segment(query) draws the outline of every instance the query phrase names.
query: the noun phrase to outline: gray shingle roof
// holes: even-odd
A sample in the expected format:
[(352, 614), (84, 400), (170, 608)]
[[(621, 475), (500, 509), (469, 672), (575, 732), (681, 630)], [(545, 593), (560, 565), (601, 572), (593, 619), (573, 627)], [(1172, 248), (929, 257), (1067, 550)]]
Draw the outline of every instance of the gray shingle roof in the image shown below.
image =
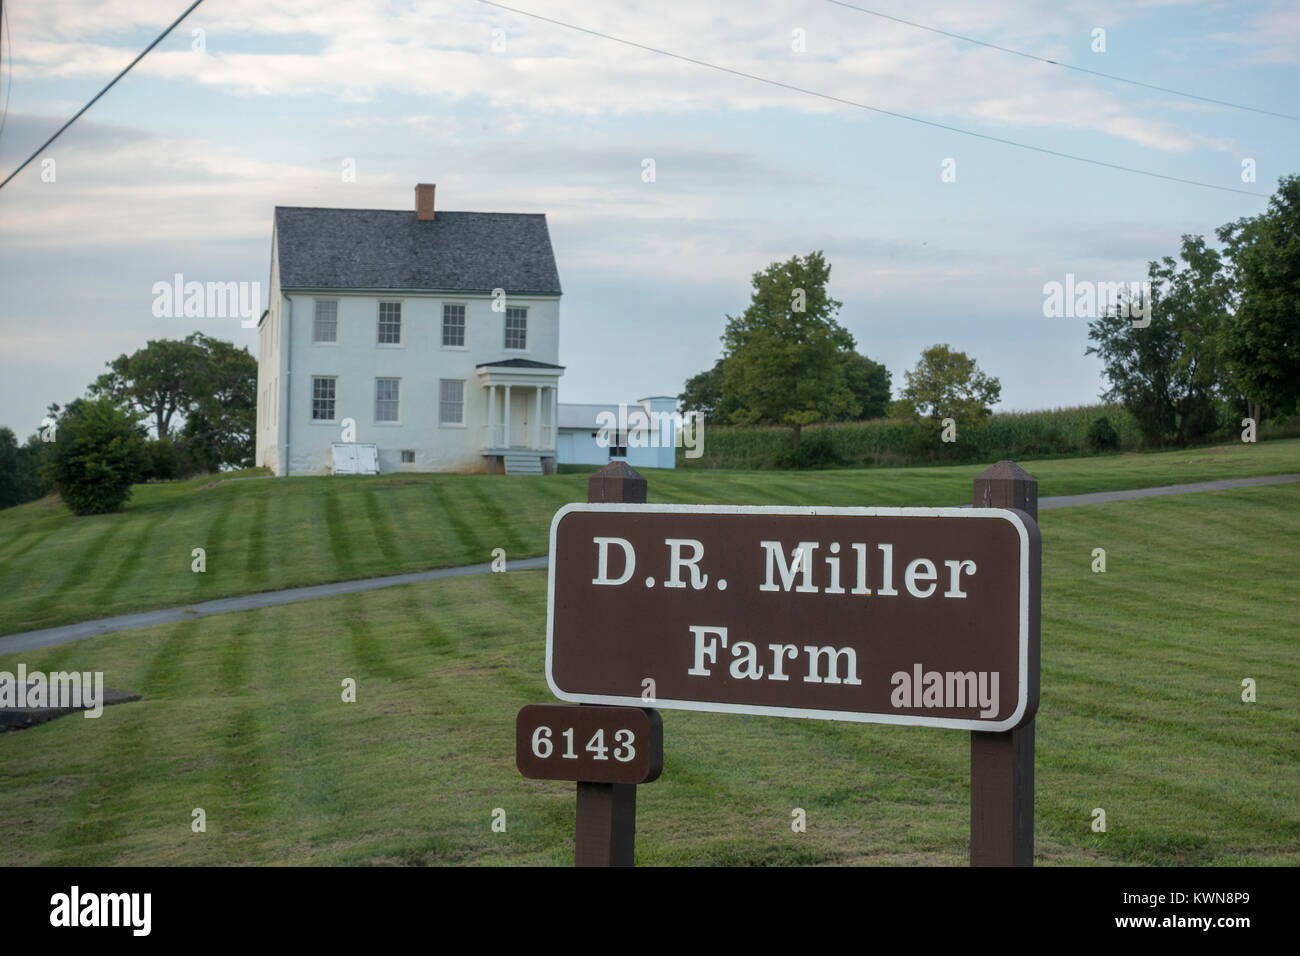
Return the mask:
[(514, 358), (512, 359), (481, 363), (476, 366), (477, 368), (488, 367), (550, 369), (564, 369), (564, 366), (528, 359)]
[(500, 287), (510, 294), (560, 295), (561, 289), (545, 215), (438, 211), (433, 221), (418, 221), (413, 210), (399, 211), (277, 206), (274, 211), (282, 289), (414, 290), (488, 293)]

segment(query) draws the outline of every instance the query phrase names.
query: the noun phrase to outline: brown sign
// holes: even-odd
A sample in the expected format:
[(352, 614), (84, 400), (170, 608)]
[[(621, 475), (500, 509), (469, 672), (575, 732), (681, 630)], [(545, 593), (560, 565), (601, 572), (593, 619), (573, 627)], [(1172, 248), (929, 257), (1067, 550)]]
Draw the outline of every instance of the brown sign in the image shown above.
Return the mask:
[(634, 705), (652, 699), (657, 707), (1004, 731), (1026, 722), (1037, 709), (1040, 539), (1035, 521), (1023, 511), (991, 508), (802, 508), (611, 504), (571, 504), (558, 511), (551, 528), (546, 673), (552, 692), (567, 702)]
[(654, 781), (662, 771), (663, 751), (662, 719), (655, 710), (633, 707), (609, 707), (542, 704), (525, 706), (518, 714), (516, 724), (516, 761), (520, 773), (527, 778), (602, 783), (640, 784)]

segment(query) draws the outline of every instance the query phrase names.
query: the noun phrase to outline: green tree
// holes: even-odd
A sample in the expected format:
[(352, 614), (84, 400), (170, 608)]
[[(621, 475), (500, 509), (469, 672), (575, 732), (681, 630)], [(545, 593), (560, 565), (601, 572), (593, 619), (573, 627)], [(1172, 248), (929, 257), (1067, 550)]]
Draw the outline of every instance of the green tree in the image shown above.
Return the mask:
[(843, 375), (858, 407), (855, 419), (862, 420), (885, 417), (888, 412), (891, 395), (891, 376), (885, 366), (855, 351), (842, 352)]
[(40, 496), (40, 483), (35, 455), (25, 446), (20, 446), (13, 431), (6, 427), (0, 427), (0, 509), (6, 508), (32, 500)]
[(1265, 212), (1257, 217), (1239, 219), (1218, 229), (1217, 235), (1224, 244), (1230, 261), (1235, 309), (1228, 311), (1220, 325), (1218, 343), (1228, 381), (1247, 401), (1249, 414), (1258, 423), (1265, 410), (1279, 416), (1292, 413), (1300, 403), (1300, 176), (1283, 177)]
[(257, 383), (257, 362), (245, 348), (195, 332), (185, 341), (201, 351), (199, 379), (195, 385), (178, 448), (189, 461), (203, 470), (214, 472), (223, 466), (250, 467), (254, 463)]
[(132, 484), (139, 478), (145, 463), (145, 432), (135, 416), (121, 408), (106, 395), (93, 400), (79, 400), (70, 404), (59, 421), (56, 436), (46, 468), (49, 482), (72, 511), (79, 515), (105, 513), (117, 510), (130, 498)]
[(1223, 373), (1218, 350), (1219, 331), (1230, 304), (1231, 288), (1220, 254), (1206, 245), (1203, 237), (1184, 235), (1179, 260), (1168, 257), (1150, 263), (1150, 324), (1136, 329), (1121, 309), (1112, 308), (1109, 314), (1089, 324), (1089, 339), (1095, 343), (1085, 353), (1100, 356), (1109, 385), (1103, 399), (1121, 402), (1133, 414), (1147, 442), (1156, 444), (1171, 440), (1179, 445), (1217, 430), (1218, 424), (1217, 398)]
[(257, 362), (245, 348), (195, 332), (182, 341), (152, 340), (134, 354), (118, 356), (89, 389), (92, 397), (108, 397), (123, 407), (149, 418), (159, 442), (175, 439), (175, 459), (184, 474), (199, 470), (215, 471), (224, 465), (243, 467), (253, 464), (256, 417)]
[(694, 411), (700, 414), (708, 423), (727, 424), (730, 420), (729, 412), (723, 399), (723, 359), (719, 358), (711, 369), (701, 372), (686, 381), (683, 391), (677, 396), (681, 412)]
[(902, 400), (921, 413), (936, 421), (949, 417), (959, 424), (974, 424), (991, 416), (991, 406), (1000, 399), (1000, 382), (979, 369), (975, 360), (963, 352), (955, 351), (947, 344), (937, 344), (924, 351), (915, 369), (905, 373), (906, 385), (902, 393)]
[(33, 497), (40, 497), (52, 493), (54, 489), (49, 482), (47, 464), (52, 455), (55, 444), (52, 433), (49, 440), (44, 439), (41, 432), (31, 434), (24, 444), (22, 450), (28, 472), (34, 484), (35, 493)]
[(792, 426), (796, 448), (804, 425), (856, 416), (861, 410), (847, 381), (842, 353), (854, 349), (853, 337), (834, 318), (841, 304), (826, 294), (830, 268), (819, 251), (772, 265), (752, 276), (753, 290), (749, 307), (739, 316), (729, 316), (723, 337), (722, 392), (732, 405), (729, 417), (735, 424), (782, 424)]
[(160, 440), (168, 437), (174, 417), (185, 415), (201, 393), (204, 351), (190, 341), (150, 340), (145, 347), (129, 355), (123, 354), (108, 363), (110, 371), (99, 376), (89, 389), (92, 397), (108, 397), (118, 404), (152, 418), (155, 434)]

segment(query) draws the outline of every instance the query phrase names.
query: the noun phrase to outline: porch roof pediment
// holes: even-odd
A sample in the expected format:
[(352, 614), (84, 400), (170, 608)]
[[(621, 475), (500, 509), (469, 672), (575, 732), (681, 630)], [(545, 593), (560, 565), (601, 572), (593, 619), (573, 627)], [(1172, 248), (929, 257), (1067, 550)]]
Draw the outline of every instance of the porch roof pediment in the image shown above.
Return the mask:
[(475, 372), (483, 385), (500, 384), (547, 384), (556, 382), (565, 370), (564, 366), (541, 362), (529, 359), (514, 358), (478, 364)]

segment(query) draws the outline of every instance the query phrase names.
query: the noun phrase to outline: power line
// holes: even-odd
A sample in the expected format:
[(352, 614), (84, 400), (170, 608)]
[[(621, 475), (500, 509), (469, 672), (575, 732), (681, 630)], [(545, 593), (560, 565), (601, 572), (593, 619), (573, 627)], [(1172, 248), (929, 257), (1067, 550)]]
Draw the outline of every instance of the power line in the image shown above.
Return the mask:
[(1041, 147), (973, 131), (885, 109), (698, 59), (515, 8), (489, 0), (476, 0), (482, 4), (685, 62), (848, 106), (971, 137), (1096, 166), (1194, 186), (1241, 194), (1260, 199), (1269, 198), (1257, 192), (1192, 180)]
[(196, 8), (204, 1), (195, 0), (186, 10), (85, 105), (0, 183), (1, 189), (36, 158), (141, 60)]
[(1300, 121), (1300, 116), (1267, 110), (1242, 104), (1225, 101), (1069, 64), (1064, 63), (1044, 57), (918, 23), (839, 0), (825, 0), (835, 5), (911, 27), (958, 40), (1085, 74), (1208, 103), (1296, 121)]

